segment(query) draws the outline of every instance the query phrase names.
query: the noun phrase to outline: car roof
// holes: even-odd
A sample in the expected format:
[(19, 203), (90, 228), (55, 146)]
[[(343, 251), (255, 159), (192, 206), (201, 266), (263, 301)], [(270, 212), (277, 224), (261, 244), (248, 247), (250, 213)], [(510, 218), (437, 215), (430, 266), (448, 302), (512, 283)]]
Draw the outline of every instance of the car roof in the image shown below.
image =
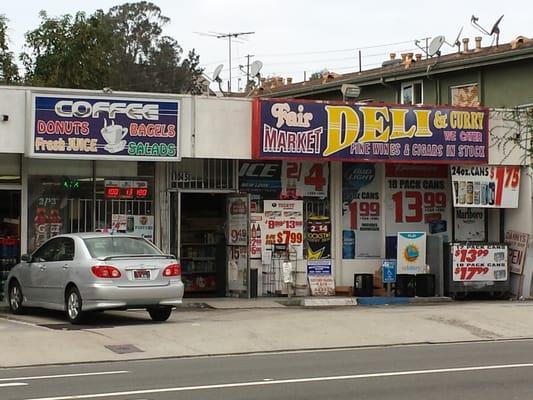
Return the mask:
[(113, 237), (123, 237), (134, 238), (138, 239), (143, 237), (140, 236), (122, 233), (99, 232), (81, 232), (79, 233), (74, 233), (58, 235), (58, 236), (65, 237), (79, 238), (84, 239), (90, 238)]

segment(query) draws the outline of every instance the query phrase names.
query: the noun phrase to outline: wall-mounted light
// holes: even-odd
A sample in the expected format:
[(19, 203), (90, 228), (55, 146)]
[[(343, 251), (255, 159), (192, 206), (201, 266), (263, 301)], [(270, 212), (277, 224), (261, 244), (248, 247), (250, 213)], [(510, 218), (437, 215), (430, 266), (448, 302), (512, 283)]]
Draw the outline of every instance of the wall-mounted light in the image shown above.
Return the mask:
[(7, 122), (9, 119), (9, 115), (7, 115), (3, 114), (2, 116), (2, 120), (3, 122)]
[(343, 100), (345, 100), (349, 98), (358, 98), (361, 92), (361, 88), (358, 86), (354, 84), (342, 84), (341, 88), (341, 92), (343, 96)]

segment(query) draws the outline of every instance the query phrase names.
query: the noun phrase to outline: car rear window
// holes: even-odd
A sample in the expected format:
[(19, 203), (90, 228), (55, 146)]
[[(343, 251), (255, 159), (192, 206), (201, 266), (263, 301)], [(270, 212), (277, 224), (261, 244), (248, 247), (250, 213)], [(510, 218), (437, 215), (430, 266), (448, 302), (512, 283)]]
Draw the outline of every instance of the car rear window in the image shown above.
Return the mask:
[(88, 250), (93, 258), (103, 257), (115, 255), (161, 255), (162, 253), (154, 246), (144, 239), (142, 238), (107, 236), (109, 237), (88, 238), (84, 240)]

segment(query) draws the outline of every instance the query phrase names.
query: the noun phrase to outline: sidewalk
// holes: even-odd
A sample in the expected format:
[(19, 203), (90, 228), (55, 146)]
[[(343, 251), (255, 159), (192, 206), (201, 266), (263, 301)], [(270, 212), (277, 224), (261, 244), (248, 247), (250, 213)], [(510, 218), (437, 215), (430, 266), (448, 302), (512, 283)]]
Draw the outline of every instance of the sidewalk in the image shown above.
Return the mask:
[[(448, 342), (531, 338), (533, 334), (533, 302), (490, 301), (476, 302), (414, 303), (424, 306), (398, 305), (333, 307), (313, 307), (285, 306), (279, 303), (280, 298), (229, 299), (188, 299), (183, 307), (175, 311), (167, 323), (153, 323), (145, 311), (111, 312), (97, 314), (84, 326), (73, 326), (65, 322), (63, 313), (32, 309), (27, 315), (14, 316), (0, 309), (0, 367), (58, 363), (105, 361), (166, 357), (178, 357), (325, 348), (334, 348), (422, 343), (444, 343)], [(108, 346), (118, 346), (118, 350), (133, 351), (118, 355)]]

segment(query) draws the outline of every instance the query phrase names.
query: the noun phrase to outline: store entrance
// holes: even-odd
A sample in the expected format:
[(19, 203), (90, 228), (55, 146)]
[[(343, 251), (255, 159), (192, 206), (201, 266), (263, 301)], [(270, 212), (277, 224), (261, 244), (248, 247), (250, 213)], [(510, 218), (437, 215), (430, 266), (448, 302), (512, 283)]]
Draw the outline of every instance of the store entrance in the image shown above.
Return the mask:
[(20, 252), (20, 229), (21, 199), (20, 190), (5, 190), (0, 188), (0, 301), (4, 300), (4, 293), (3, 293), (5, 281), (9, 272), (13, 266), (19, 262)]
[(226, 242), (225, 233), (226, 211), (226, 195), (222, 194), (198, 193), (181, 193), (180, 200), (180, 260), (182, 268), (182, 276), (185, 286), (185, 297), (204, 297), (211, 296), (224, 297), (226, 293)]

